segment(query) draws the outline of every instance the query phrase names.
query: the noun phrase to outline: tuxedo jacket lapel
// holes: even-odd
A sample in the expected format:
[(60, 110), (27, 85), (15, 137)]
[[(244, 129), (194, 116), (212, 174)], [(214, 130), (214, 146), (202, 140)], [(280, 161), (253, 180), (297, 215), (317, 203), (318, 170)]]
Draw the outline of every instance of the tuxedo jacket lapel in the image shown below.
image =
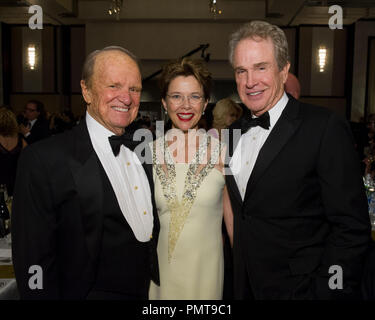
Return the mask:
[(295, 132), (301, 123), (301, 119), (298, 118), (299, 106), (299, 101), (290, 98), (284, 110), (272, 131), (265, 142), (259, 153), (255, 164), (247, 185), (244, 201), (245, 202), (249, 199), (257, 183), (275, 158)]
[[(151, 277), (154, 282), (158, 285), (160, 285), (159, 268), (158, 264), (157, 249), (157, 244), (160, 228), (160, 224), (154, 196), (154, 188), (152, 162), (152, 152), (148, 144), (142, 144), (142, 151), (145, 146), (144, 153), (145, 151), (144, 159), (139, 150), (135, 149), (134, 151), (142, 165), (147, 177), (150, 186), (154, 220), (153, 231), (152, 237), (150, 241), (150, 263)], [(140, 141), (139, 145), (142, 143)], [(133, 138), (134, 141), (134, 135)]]
[(230, 169), (227, 170), (229, 170), (229, 174), (227, 171), (226, 176), (226, 182), (228, 189), (233, 190), (235, 197), (238, 202), (242, 203), (242, 199), (236, 182), (233, 175), (230, 171)]
[(233, 190), (235, 197), (238, 202), (242, 203), (242, 198), (236, 182), (232, 172), (229, 166), (230, 161), (238, 145), (239, 141), (241, 137), (241, 131), (242, 123), (246, 117), (250, 116), (251, 117), (250, 113), (245, 111), (245, 114), (229, 128), (228, 141), (224, 138), (223, 142), (227, 145), (227, 149), (225, 162), (226, 172), (226, 182), (230, 190)]
[(73, 177), (75, 181), (79, 199), (84, 231), (85, 236), (89, 252), (95, 262), (98, 255), (100, 244), (101, 227), (103, 223), (103, 185), (100, 173), (100, 164), (91, 142), (85, 121), (82, 121), (78, 126), (74, 128), (75, 134), (74, 133), (76, 147), (74, 156), (70, 160), (69, 164), (71, 168)]
[(227, 156), (232, 157), (238, 145), (239, 141), (241, 137), (241, 128), (243, 127), (243, 123), (247, 120), (245, 119), (249, 119), (252, 117), (251, 113), (247, 108), (240, 119), (232, 124), (229, 128), (229, 139), (228, 141), (224, 140), (225, 144), (229, 147), (228, 148)]

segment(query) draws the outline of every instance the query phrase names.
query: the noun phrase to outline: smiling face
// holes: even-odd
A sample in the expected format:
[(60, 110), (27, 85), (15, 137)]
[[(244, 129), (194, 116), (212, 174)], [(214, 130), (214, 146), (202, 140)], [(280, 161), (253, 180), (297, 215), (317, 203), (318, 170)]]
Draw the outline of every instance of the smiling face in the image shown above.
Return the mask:
[[(169, 116), (172, 122), (172, 127), (177, 128), (185, 132), (190, 129), (198, 129), (198, 123), (207, 105), (208, 101), (205, 100), (202, 87), (194, 76), (178, 76), (170, 82), (166, 98), (162, 100), (163, 105)], [(177, 96), (182, 96), (183, 98), (182, 104), (180, 105), (174, 101)], [(198, 103), (194, 102), (198, 96), (203, 98)]]
[(287, 78), (289, 68), (290, 64), (288, 62), (281, 71), (279, 71), (275, 57), (273, 44), (270, 38), (264, 39), (259, 38), (255, 39), (248, 38), (240, 41), (237, 45), (234, 51), (233, 66), (234, 67), (238, 93), (242, 101), (255, 116), (259, 116), (273, 107), (282, 96), (284, 89), (284, 84)]
[(124, 53), (114, 50), (100, 53), (95, 59), (94, 70), (91, 81), (91, 85), (89, 87), (82, 79), (81, 83), (82, 93), (87, 104), (87, 111), (93, 118), (105, 127), (117, 135), (123, 134), (127, 126), (136, 118), (139, 108), (142, 85), (140, 72), (136, 62)]

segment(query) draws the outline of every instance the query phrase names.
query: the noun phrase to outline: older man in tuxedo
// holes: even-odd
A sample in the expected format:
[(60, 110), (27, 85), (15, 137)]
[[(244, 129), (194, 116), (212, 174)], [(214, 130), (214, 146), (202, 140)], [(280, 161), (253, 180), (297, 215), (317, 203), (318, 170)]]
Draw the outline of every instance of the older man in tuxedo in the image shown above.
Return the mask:
[(299, 102), (284, 92), (284, 85), (289, 71), (288, 46), (285, 35), (278, 27), (262, 21), (254, 21), (244, 25), (230, 36), (230, 61), (234, 69), (239, 96), (249, 111), (231, 127), (231, 135), (237, 129), (242, 131), (242, 135), (229, 146), (230, 169), (234, 175), (227, 175), (227, 185), (234, 214), (234, 291), (236, 299), (310, 299), (359, 298), (363, 259), (370, 240), (370, 227), (366, 198), (360, 172), (359, 164), (349, 127), (345, 121), (327, 109)]
[(81, 84), (83, 96), (87, 104), (87, 113), (84, 121), (70, 131), (58, 135), (27, 148), (21, 156), (16, 184), (12, 218), (13, 256), (16, 278), (21, 297), (25, 299), (147, 299), (150, 278), (159, 283), (156, 250), (159, 226), (152, 197), (153, 189), (150, 166), (141, 162), (133, 151), (134, 145), (125, 129), (137, 116), (142, 86), (140, 73), (136, 57), (128, 51), (120, 47), (107, 47), (90, 54), (85, 61)]

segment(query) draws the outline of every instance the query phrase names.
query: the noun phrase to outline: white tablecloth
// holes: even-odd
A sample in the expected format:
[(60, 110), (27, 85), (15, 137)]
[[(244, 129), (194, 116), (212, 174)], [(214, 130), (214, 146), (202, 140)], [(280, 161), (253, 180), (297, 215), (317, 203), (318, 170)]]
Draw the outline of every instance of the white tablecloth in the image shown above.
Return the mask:
[[(19, 300), (19, 295), (15, 278), (3, 278), (2, 279), (0, 275), (0, 300)], [(7, 238), (0, 238), (0, 268), (12, 265), (11, 255), (11, 251), (10, 236)]]
[(0, 279), (0, 300), (19, 300), (19, 295), (17, 287), (16, 280), (14, 279)]

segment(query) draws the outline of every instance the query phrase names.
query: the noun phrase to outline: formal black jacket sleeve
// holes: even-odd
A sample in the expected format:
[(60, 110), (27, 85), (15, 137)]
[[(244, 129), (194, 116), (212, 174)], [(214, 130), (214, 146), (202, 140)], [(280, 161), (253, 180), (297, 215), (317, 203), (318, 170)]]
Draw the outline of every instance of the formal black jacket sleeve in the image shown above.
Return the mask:
[(43, 119), (38, 119), (35, 123), (33, 127), (30, 132), (30, 136), (29, 134), (25, 139), (29, 145), (30, 144), (31, 144), (43, 139), (44, 139), (50, 136), (49, 124), (47, 120)]
[[(329, 119), (323, 137), (317, 163), (317, 171), (321, 187), (322, 200), (331, 229), (325, 248), (321, 265), (316, 278), (316, 293), (318, 299), (353, 298), (359, 298), (359, 293), (364, 257), (369, 245), (371, 232), (366, 197), (360, 170), (360, 162), (354, 148), (354, 142), (349, 127), (345, 121), (333, 113)], [(334, 265), (342, 267), (343, 273), (343, 289), (336, 289), (332, 290), (329, 286), (329, 278), (337, 273), (329, 273), (329, 268)]]
[[(57, 222), (55, 209), (53, 205), (53, 198), (50, 177), (46, 163), (46, 159), (39, 156), (36, 148), (28, 147), (22, 152), (19, 162), (14, 197), (14, 201), (11, 220), (12, 224), (12, 250), (14, 267), (18, 288), (22, 299), (59, 299), (58, 265), (56, 259), (56, 238)], [(36, 265), (41, 267), (42, 273), (42, 289), (31, 289), (28, 281), (35, 282), (35, 279), (30, 279), (36, 272), (29, 274), (29, 268)]]

